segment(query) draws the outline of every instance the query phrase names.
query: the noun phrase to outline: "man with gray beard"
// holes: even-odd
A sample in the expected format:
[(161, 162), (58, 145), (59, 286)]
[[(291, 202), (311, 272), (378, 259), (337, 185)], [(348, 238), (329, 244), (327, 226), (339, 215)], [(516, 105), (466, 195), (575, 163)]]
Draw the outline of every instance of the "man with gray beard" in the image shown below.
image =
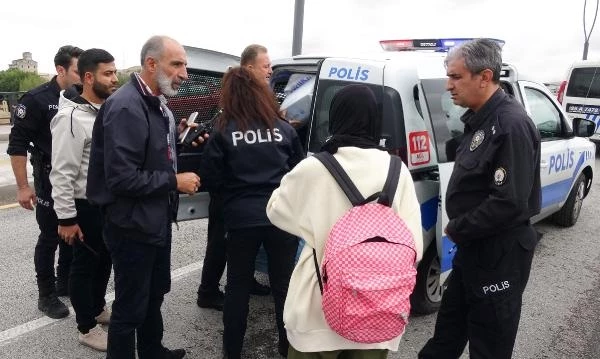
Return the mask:
[(115, 296), (109, 328), (107, 358), (135, 359), (136, 337), (138, 358), (181, 358), (185, 356), (185, 349), (168, 350), (161, 344), (164, 330), (161, 309), (165, 294), (170, 291), (171, 222), (176, 219), (179, 192), (193, 194), (200, 185), (200, 179), (194, 172), (177, 173), (176, 142), (177, 130), (173, 114), (167, 107), (164, 95), (175, 95), (181, 83), (187, 79), (187, 58), (184, 49), (177, 41), (165, 36), (154, 36), (145, 43), (141, 51), (141, 72), (132, 74), (131, 80), (112, 95), (101, 108), (94, 126), (87, 190), (88, 199), (101, 207), (104, 218), (103, 235), (113, 262), (115, 286)]

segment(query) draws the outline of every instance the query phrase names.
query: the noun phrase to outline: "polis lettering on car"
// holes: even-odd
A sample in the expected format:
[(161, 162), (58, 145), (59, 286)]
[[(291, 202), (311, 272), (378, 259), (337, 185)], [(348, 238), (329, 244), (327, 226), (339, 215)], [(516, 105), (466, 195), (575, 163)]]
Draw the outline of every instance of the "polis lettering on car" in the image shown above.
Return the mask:
[(329, 71), (328, 77), (330, 78), (335, 76), (340, 79), (356, 80), (365, 81), (368, 79), (370, 69), (362, 69), (360, 65), (357, 69), (351, 68), (339, 67), (331, 67)]
[(575, 152), (568, 149), (562, 153), (551, 155), (549, 161), (549, 168), (548, 173), (550, 174), (554, 170), (555, 173), (569, 169), (574, 165), (574, 158)]

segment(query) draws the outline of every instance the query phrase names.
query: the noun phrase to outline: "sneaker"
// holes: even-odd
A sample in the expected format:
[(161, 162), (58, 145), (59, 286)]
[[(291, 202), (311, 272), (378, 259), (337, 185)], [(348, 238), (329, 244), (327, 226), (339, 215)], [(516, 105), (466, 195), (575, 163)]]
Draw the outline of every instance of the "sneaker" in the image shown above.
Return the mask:
[(253, 283), (253, 284), (250, 290), (250, 294), (260, 296), (266, 296), (270, 294), (270, 287), (266, 285), (264, 285), (260, 283), (255, 279), (254, 278)]
[(51, 294), (51, 295), (43, 297), (39, 297), (38, 302), (38, 309), (45, 313), (49, 317), (53, 319), (60, 319), (65, 317), (69, 315), (69, 311), (65, 304), (60, 301), (55, 294)]
[(165, 359), (180, 359), (186, 356), (186, 351), (183, 349), (177, 349), (169, 350), (167, 349), (165, 357)]
[(79, 333), (78, 339), (80, 343), (96, 350), (106, 352), (107, 350), (107, 346), (108, 336), (106, 332), (99, 326), (101, 325), (96, 325), (94, 328), (90, 329), (88, 333), (84, 334), (83, 333)]
[(206, 293), (198, 293), (197, 304), (200, 308), (207, 308), (214, 309), (219, 311), (223, 311), (224, 301), (224, 293), (220, 290), (215, 293), (208, 294)]
[(95, 318), (97, 323), (106, 325), (110, 324), (111, 312), (111, 310), (105, 307), (101, 313), (97, 316)]

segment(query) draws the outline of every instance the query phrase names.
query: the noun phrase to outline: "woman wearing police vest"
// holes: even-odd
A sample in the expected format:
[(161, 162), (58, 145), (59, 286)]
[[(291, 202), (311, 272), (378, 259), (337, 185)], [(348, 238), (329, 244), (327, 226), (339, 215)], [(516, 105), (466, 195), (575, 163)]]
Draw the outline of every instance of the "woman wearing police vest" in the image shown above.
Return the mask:
[[(284, 230), (306, 240), (306, 244), (292, 275), (284, 312), (284, 322), (290, 344), (288, 359), (329, 359), (337, 358), (352, 359), (387, 358), (389, 350), (398, 351), (401, 334), (390, 340), (374, 343), (359, 343), (342, 337), (328, 325), (322, 307), (322, 296), (313, 257), (313, 247), (320, 267), (326, 242), (333, 226), (351, 207), (350, 201), (326, 167), (314, 157), (309, 157), (283, 178), (280, 186), (272, 195), (267, 207), (267, 214), (272, 223)], [(340, 90), (333, 98), (329, 116), (329, 131), (332, 135), (321, 149), (332, 154), (364, 198), (383, 189), (392, 157), (383, 149), (377, 145), (381, 130), (381, 119), (378, 114), (376, 96), (366, 85), (349, 85)], [(421, 260), (423, 247), (419, 204), (411, 176), (406, 166), (402, 163), (397, 188), (391, 202), (391, 208), (405, 223), (415, 242), (416, 260)], [(311, 196), (305, 196), (305, 188), (311, 188)]]
[(303, 159), (303, 149), (295, 130), (281, 118), (278, 106), (268, 86), (263, 79), (258, 79), (249, 69), (237, 67), (229, 70), (224, 76), (221, 101), (222, 113), (217, 122), (204, 151), (202, 166), (199, 171), (203, 184), (212, 191), (216, 190), (223, 194), (225, 227), (227, 232), (226, 246), (227, 254), (227, 279), (223, 318), (224, 326), (223, 345), (225, 358), (241, 358), (242, 346), (246, 328), (250, 289), (253, 283), (256, 253), (262, 243), (267, 253), (269, 278), (275, 303), (276, 319), (279, 336), (278, 351), (283, 354), (287, 353), (288, 344), (283, 323), (283, 307), (293, 266), (298, 242), (296, 238), (272, 225), (266, 215), (266, 205), (273, 190), (279, 186), (281, 178)]

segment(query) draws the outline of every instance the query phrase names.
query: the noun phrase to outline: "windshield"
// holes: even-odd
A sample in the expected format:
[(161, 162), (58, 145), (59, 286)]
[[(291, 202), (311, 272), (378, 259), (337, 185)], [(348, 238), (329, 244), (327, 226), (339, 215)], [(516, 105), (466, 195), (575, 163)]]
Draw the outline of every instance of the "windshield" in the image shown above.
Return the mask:
[(582, 68), (575, 68), (572, 72), (567, 86), (566, 96), (572, 97), (595, 98), (600, 98), (600, 72), (598, 67), (586, 67)]

